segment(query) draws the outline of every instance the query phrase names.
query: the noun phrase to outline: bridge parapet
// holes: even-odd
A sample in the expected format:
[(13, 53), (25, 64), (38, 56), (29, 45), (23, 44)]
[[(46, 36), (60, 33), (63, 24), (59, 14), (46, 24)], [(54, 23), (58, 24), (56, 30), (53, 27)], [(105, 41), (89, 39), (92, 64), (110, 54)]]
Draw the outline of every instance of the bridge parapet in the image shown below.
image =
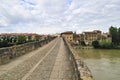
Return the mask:
[(49, 38), (44, 40), (33, 42), (31, 42), (19, 45), (12, 46), (10, 47), (0, 48), (0, 64), (4, 64), (7, 63), (12, 59), (20, 56), (25, 54), (26, 53), (27, 53), (36, 49), (46, 44), (55, 38), (56, 37), (51, 37), (53, 38)]
[(92, 76), (91, 72), (87, 66), (84, 62), (85, 61), (81, 60), (80, 56), (78, 54), (73, 48), (68, 41), (64, 39), (65, 45), (67, 46), (70, 56), (70, 60), (71, 60), (74, 67), (75, 74), (76, 78), (76, 80), (94, 80)]

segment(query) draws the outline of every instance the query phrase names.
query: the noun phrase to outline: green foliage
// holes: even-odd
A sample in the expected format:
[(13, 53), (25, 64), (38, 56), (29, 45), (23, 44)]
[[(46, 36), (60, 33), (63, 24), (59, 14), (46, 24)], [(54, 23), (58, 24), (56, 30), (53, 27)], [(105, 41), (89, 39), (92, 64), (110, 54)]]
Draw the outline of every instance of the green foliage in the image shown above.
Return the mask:
[(18, 44), (22, 44), (26, 42), (26, 37), (24, 36), (18, 36), (17, 43)]
[(120, 28), (118, 28), (118, 42), (120, 46)]
[(120, 45), (116, 47), (118, 48), (116, 49), (120, 49)]
[(114, 45), (110, 42), (109, 42), (104, 41), (100, 42), (100, 47), (102, 48), (109, 49), (114, 48)]
[(109, 49), (118, 49), (119, 47), (110, 42), (102, 41), (100, 42), (96, 40), (97, 41), (93, 41), (92, 44), (93, 47), (96, 48)]
[(100, 48), (100, 46), (99, 41), (96, 40), (92, 42), (92, 46), (95, 48)]
[(1, 37), (0, 40), (0, 48), (5, 47), (14, 46), (12, 45), (22, 44), (28, 42), (33, 42), (31, 41), (26, 41), (26, 37), (24, 36), (10, 37), (8, 37), (4, 36), (6, 37)]
[(112, 38), (112, 42), (116, 45), (120, 44), (120, 28), (115, 27), (111, 26), (109, 29), (110, 34)]
[(9, 38), (5, 37), (4, 38), (3, 37), (1, 41), (0, 39), (0, 47), (8, 47), (9, 46), (8, 39)]
[(5, 47), (9, 46), (8, 42), (5, 40), (1, 42), (0, 43), (0, 47)]
[(84, 41), (80, 41), (80, 43), (82, 46), (86, 46), (85, 42)]

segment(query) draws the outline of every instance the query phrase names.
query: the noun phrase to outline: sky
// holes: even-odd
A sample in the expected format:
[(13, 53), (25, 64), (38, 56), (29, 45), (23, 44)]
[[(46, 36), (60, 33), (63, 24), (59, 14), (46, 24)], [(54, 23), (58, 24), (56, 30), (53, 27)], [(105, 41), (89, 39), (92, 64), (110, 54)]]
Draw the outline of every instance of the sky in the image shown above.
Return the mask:
[(120, 0), (0, 0), (0, 33), (32, 33), (45, 34), (49, 34), (58, 33), (66, 31), (73, 31), (79, 33), (85, 31), (100, 30), (104, 32), (108, 32), (108, 30), (111, 25), (116, 27), (120, 27)]

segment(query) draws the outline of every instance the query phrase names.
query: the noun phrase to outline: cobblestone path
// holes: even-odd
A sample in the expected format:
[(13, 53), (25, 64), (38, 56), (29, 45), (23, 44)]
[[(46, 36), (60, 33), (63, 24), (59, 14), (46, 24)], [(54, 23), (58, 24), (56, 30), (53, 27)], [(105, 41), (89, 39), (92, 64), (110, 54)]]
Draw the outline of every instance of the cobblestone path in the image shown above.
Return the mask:
[(0, 80), (75, 80), (74, 72), (73, 67), (70, 60), (69, 59), (69, 55), (62, 39), (63, 38), (58, 38), (56, 39), (44, 46), (34, 51), (24, 55), (15, 59), (9, 63), (4, 65), (0, 65)]

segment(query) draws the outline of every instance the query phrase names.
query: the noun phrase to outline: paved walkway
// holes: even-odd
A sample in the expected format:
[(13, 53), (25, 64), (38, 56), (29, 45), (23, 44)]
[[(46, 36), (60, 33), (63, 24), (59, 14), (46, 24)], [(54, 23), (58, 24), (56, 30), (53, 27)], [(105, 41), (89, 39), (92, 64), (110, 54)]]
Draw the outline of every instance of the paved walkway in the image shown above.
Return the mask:
[(7, 64), (3, 65), (0, 66), (0, 80), (75, 80), (73, 68), (73, 66), (72, 66), (70, 61), (69, 60), (69, 55), (62, 39), (60, 38), (58, 38), (54, 40), (48, 44), (30, 53), (26, 54), (25, 55), (18, 58), (14, 60)]

